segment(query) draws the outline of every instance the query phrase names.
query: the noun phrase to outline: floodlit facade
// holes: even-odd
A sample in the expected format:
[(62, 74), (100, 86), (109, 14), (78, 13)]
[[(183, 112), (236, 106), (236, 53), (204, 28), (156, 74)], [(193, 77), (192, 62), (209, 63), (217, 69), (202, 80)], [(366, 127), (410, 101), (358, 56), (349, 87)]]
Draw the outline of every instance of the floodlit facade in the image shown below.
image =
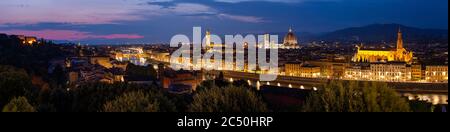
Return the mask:
[(312, 78), (316, 78), (321, 77), (321, 68), (317, 66), (315, 66), (304, 64), (285, 64), (285, 71), (286, 75), (290, 76), (301, 77)]
[(376, 81), (381, 81), (400, 82), (411, 81), (411, 68), (409, 65), (408, 67), (406, 63), (390, 63), (386, 64), (371, 64), (370, 69), (370, 74), (369, 72), (370, 78), (371, 80)]
[(402, 34), (401, 30), (399, 30), (398, 35), (397, 45), (396, 49), (365, 49), (364, 47), (360, 47), (358, 46), (357, 52), (353, 58), (354, 63), (355, 62), (368, 62), (372, 63), (383, 62), (406, 62), (410, 64), (412, 63), (413, 57), (413, 52), (407, 51), (403, 46), (403, 41)]
[(139, 48), (134, 48), (122, 49), (120, 50), (115, 52), (115, 59), (121, 62), (130, 62), (136, 65), (142, 66), (146, 66), (147, 64), (147, 55), (146, 55), (141, 47), (137, 47)]
[(425, 78), (427, 82), (447, 82), (448, 84), (448, 66), (446, 66), (440, 65), (442, 66), (426, 66), (425, 74)]
[(294, 33), (292, 28), (290, 28), (288, 34), (284, 37), (283, 46), (282, 44), (281, 48), (288, 49), (298, 49), (299, 47), (298, 39)]

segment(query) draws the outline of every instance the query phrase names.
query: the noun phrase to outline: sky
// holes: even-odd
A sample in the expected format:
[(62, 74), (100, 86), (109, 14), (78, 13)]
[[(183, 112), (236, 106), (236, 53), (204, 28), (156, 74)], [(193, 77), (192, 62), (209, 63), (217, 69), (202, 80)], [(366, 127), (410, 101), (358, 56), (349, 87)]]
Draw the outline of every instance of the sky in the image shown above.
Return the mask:
[(201, 26), (204, 30), (209, 29), (214, 33), (231, 35), (252, 33), (259, 34), (270, 32), (287, 32), (290, 26), (297, 32), (322, 33), (350, 27), (355, 27), (378, 23), (394, 23), (421, 28), (448, 29), (448, 0), (0, 0), (0, 33), (29, 35), (54, 40), (68, 40), (72, 42), (79, 42), (89, 44), (153, 43), (169, 43), (171, 37), (178, 34), (191, 35), (193, 26)]

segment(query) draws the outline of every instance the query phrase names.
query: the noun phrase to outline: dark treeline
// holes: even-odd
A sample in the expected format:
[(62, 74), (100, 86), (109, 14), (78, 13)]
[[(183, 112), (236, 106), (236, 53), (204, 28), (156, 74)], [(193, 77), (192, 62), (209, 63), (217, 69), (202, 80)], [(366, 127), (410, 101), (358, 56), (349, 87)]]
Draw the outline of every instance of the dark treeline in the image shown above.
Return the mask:
[(70, 54), (60, 49), (62, 46), (54, 43), (50, 41), (41, 40), (31, 45), (25, 45), (21, 43), (19, 39), (0, 39), (0, 65), (9, 65), (24, 69), (28, 72), (39, 75), (43, 76), (47, 75), (47, 71), (48, 65), (50, 60), (57, 58), (63, 58)]

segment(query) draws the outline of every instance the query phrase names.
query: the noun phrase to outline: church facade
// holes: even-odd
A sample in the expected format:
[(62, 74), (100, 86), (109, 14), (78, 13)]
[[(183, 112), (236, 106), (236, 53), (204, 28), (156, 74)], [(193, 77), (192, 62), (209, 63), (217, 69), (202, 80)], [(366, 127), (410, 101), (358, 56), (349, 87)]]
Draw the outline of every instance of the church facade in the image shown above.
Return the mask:
[(353, 58), (354, 63), (355, 62), (368, 62), (372, 63), (385, 62), (405, 62), (409, 64), (411, 64), (413, 59), (413, 52), (407, 51), (403, 46), (403, 42), (402, 33), (400, 29), (398, 33), (397, 45), (395, 49), (364, 49), (364, 47), (360, 47), (358, 46), (357, 52)]

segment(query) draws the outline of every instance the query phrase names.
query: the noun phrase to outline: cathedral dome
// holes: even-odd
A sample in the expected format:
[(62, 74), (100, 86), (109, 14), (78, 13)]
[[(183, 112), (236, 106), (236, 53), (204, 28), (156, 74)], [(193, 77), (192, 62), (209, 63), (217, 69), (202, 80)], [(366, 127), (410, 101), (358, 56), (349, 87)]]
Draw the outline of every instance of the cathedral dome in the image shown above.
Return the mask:
[(289, 33), (284, 37), (284, 43), (283, 41), (284, 46), (288, 46), (290, 47), (294, 46), (298, 46), (298, 40), (294, 33), (293, 34), (293, 30), (291, 29), (289, 29)]

